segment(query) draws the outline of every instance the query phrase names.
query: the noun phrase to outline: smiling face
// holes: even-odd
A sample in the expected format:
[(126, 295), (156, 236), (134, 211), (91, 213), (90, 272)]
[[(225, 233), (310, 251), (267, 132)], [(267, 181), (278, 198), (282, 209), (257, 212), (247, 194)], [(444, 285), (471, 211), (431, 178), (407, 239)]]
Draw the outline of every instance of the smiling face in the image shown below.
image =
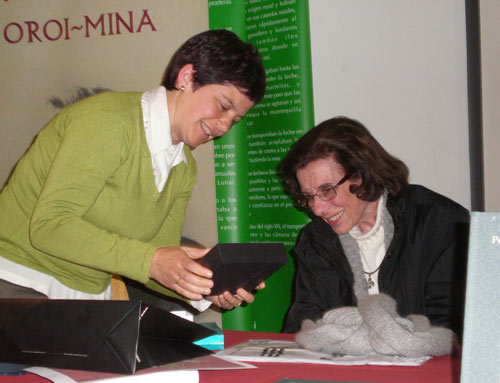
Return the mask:
[[(315, 215), (323, 219), (328, 223), (335, 233), (340, 235), (348, 233), (354, 226), (358, 225), (363, 233), (367, 232), (375, 224), (378, 202), (378, 200), (373, 202), (364, 201), (348, 190), (353, 183), (360, 182), (355, 179), (349, 179), (338, 187), (336, 197), (329, 201), (323, 201), (316, 196), (314, 199), (311, 210)], [(312, 161), (304, 167), (298, 170), (296, 174), (302, 193), (310, 195), (314, 194), (322, 187), (329, 184), (335, 184), (345, 176), (345, 172), (342, 166), (331, 158), (325, 158)]]
[(247, 112), (254, 104), (248, 97), (232, 84), (211, 84), (194, 89), (192, 79), (192, 65), (186, 65), (179, 73), (178, 87), (184, 90), (171, 92), (168, 100), (172, 140), (174, 144), (182, 142), (194, 149), (201, 144), (226, 134), (232, 126), (241, 120)]

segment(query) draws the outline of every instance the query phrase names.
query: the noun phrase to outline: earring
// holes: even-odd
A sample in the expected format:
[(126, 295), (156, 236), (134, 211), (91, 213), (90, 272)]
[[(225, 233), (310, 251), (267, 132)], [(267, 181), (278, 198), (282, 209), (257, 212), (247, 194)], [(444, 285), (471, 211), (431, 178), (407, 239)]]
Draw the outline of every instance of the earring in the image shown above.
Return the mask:
[(185, 86), (183, 85), (181, 85), (180, 90), (183, 92), (185, 90)]

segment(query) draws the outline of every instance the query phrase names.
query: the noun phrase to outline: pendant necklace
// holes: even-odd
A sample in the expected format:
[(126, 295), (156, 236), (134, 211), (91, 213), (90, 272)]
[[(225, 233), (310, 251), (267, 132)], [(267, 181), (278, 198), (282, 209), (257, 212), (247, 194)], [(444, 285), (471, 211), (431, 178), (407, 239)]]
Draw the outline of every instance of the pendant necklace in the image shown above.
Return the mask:
[(375, 284), (374, 280), (372, 279), (372, 275), (377, 272), (380, 269), (382, 262), (375, 270), (371, 272), (366, 272), (363, 268), (364, 273), (368, 275), (367, 286), (368, 290), (369, 289), (376, 285)]
[[(368, 272), (363, 269), (363, 271), (368, 277), (366, 285), (369, 290), (375, 286), (375, 282), (372, 277), (373, 274), (377, 272), (380, 268), (383, 262), (383, 258), (379, 265), (374, 271)], [(364, 260), (366, 264), (367, 266), (368, 264), (368, 263), (364, 254), (363, 251), (360, 251), (360, 253)]]

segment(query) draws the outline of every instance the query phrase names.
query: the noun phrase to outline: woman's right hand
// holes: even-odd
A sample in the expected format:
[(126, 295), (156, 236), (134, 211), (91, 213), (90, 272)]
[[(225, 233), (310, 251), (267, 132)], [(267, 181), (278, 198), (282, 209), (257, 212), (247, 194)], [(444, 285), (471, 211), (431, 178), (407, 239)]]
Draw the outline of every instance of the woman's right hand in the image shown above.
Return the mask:
[(209, 295), (213, 286), (213, 282), (211, 279), (213, 275), (211, 271), (197, 263), (195, 260), (203, 257), (211, 248), (201, 248), (186, 246), (159, 247), (155, 253), (150, 270), (149, 276), (161, 284), (183, 296), (192, 300), (200, 300), (205, 296)]

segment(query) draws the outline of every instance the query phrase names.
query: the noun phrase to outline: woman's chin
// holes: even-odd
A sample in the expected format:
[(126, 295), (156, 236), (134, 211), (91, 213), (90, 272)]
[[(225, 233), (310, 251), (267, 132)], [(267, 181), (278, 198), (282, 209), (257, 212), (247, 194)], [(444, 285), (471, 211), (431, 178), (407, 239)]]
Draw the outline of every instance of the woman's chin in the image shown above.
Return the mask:
[(352, 228), (347, 227), (344, 225), (340, 223), (335, 224), (331, 223), (329, 223), (330, 226), (334, 232), (338, 235), (342, 235), (347, 234), (350, 230)]
[(332, 228), (334, 232), (338, 235), (344, 235), (348, 233), (348, 231), (346, 231), (335, 229)]

